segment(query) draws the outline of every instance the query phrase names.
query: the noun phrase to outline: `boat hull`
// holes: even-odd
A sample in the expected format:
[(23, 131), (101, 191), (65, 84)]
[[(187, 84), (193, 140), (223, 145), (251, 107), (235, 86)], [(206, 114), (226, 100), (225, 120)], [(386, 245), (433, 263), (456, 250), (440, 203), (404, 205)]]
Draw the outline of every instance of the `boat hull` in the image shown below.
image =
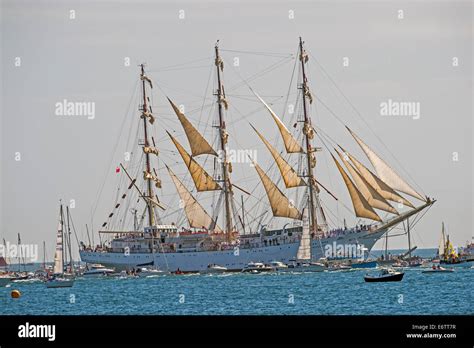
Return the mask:
[(399, 273), (391, 275), (380, 277), (364, 276), (365, 282), (389, 282), (400, 281), (403, 279), (404, 273)]
[(474, 265), (474, 260), (467, 260), (456, 263), (448, 263), (441, 261), (440, 260), (440, 265), (444, 267), (457, 268), (469, 268)]
[[(135, 268), (139, 265), (153, 262), (154, 265), (160, 269), (172, 272), (178, 270), (186, 272), (198, 272), (207, 270), (208, 264), (217, 264), (225, 267), (230, 271), (240, 271), (251, 262), (260, 262), (268, 264), (274, 261), (280, 261), (284, 263), (288, 263), (296, 258), (299, 242), (285, 244), (250, 248), (241, 248), (237, 251), (232, 250), (216, 251), (183, 252), (165, 253), (123, 253), (80, 251), (81, 261), (89, 263), (97, 263), (120, 270)], [(371, 234), (365, 231), (360, 231), (337, 237), (312, 241), (312, 252), (314, 260), (328, 256), (324, 254), (332, 245), (361, 245), (370, 250), (385, 231), (379, 231)]]
[(74, 284), (74, 280), (72, 279), (68, 279), (66, 280), (55, 280), (47, 281), (46, 283), (46, 287), (49, 288), (63, 288), (72, 287)]

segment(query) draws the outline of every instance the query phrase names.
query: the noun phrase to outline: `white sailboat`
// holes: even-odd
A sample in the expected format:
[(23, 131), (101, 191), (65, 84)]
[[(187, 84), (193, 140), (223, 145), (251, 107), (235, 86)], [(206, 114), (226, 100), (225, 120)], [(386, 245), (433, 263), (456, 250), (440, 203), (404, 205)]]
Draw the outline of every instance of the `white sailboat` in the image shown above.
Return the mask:
[(321, 272), (327, 269), (327, 267), (324, 263), (320, 262), (316, 262), (312, 260), (312, 248), (310, 232), (309, 225), (309, 218), (307, 213), (307, 209), (304, 209), (303, 214), (303, 230), (298, 250), (296, 259), (289, 262), (287, 270), (297, 272)]
[[(64, 245), (64, 238), (65, 234), (64, 227), (64, 220), (63, 207), (61, 203), (60, 205), (59, 222), (56, 237), (56, 246), (54, 260), (53, 275), (49, 277), (46, 281), (47, 288), (59, 288), (72, 287), (75, 279), (74, 274), (74, 269), (72, 265), (72, 256), (70, 253), (70, 261), (71, 259), (70, 269), (71, 273), (68, 274), (64, 272), (64, 258), (65, 254)], [(70, 238), (69, 240), (69, 245), (70, 247)], [(71, 250), (69, 247), (69, 252)]]

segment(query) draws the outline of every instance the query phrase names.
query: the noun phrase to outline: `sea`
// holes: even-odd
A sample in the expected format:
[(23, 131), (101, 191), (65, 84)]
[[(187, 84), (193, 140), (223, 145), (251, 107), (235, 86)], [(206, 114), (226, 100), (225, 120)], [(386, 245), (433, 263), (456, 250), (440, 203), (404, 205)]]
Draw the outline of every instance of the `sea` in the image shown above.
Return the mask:
[[(0, 315), (190, 315), (386, 315), (473, 314), (474, 269), (456, 269), (454, 273), (421, 274), (422, 268), (405, 269), (405, 276), (401, 282), (383, 283), (366, 283), (362, 276), (375, 271), (365, 269), (345, 271), (310, 273), (272, 273), (250, 274), (234, 273), (219, 275), (169, 275), (147, 278), (129, 278), (77, 279), (72, 288), (47, 289), (44, 283), (12, 283), (0, 289)], [(434, 257), (435, 249), (421, 249), (414, 253), (423, 257)], [(21, 292), (21, 298), (11, 298), (10, 293), (15, 289)], [(403, 251), (392, 250), (391, 254), (398, 254)], [(371, 252), (374, 257), (382, 252)]]

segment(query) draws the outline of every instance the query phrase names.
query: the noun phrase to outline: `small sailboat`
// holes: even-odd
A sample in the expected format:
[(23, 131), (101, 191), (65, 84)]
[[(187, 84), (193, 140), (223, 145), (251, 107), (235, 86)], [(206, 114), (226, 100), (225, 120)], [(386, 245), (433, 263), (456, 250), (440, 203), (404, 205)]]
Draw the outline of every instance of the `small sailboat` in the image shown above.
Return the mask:
[[(72, 263), (72, 259), (70, 239), (70, 229), (69, 232), (69, 244), (70, 268), (71, 274), (64, 273), (64, 260), (65, 256), (64, 243), (65, 236), (64, 225), (64, 220), (63, 207), (60, 203), (60, 211), (59, 222), (56, 239), (56, 247), (54, 261), (53, 275), (46, 280), (46, 284), (47, 288), (59, 288), (72, 287), (75, 279), (74, 274), (74, 269)], [(69, 217), (69, 209), (67, 208), (68, 219)], [(68, 228), (69, 230), (69, 223)]]
[(292, 271), (299, 272), (321, 272), (327, 269), (326, 265), (320, 262), (316, 262), (312, 261), (312, 257), (310, 229), (310, 223), (307, 211), (307, 209), (304, 209), (302, 214), (303, 224), (302, 234), (298, 250), (296, 260), (291, 260), (288, 265), (288, 269)]
[(474, 260), (458, 254), (455, 249), (449, 238), (449, 235), (445, 235), (445, 226), (443, 221), (442, 226), (442, 230), (440, 243), (438, 252), (440, 261), (439, 260), (440, 266), (459, 267), (464, 267), (468, 268), (474, 265)]
[(396, 270), (390, 269), (382, 269), (379, 274), (372, 275), (366, 274), (364, 277), (365, 282), (388, 282), (399, 281), (403, 280), (404, 272), (394, 271)]

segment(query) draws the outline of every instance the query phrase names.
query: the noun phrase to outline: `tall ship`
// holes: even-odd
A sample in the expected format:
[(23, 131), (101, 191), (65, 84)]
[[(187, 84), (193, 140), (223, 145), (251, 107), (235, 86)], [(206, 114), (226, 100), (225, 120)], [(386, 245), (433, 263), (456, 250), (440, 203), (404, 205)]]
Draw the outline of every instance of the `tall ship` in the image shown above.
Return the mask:
[[(136, 142), (139, 152), (132, 152), (131, 158), (117, 166), (116, 171), (120, 177), (113, 209), (99, 230), (100, 244), (80, 242), (80, 258), (84, 262), (122, 269), (128, 269), (149, 265), (173, 272), (194, 272), (206, 270), (211, 265), (219, 265), (229, 270), (241, 270), (250, 262), (287, 262), (309, 255), (314, 260), (333, 257), (361, 258), (360, 250), (370, 251), (377, 241), (399, 225), (408, 226), (418, 221), (435, 200), (421, 194), (416, 190), (352, 130), (346, 126), (347, 138), (352, 139), (364, 152), (374, 169), (370, 168), (338, 144), (312, 121), (311, 106), (320, 101), (311, 92), (307, 72), (309, 56), (300, 37), (295, 63), (298, 72), (296, 110), (287, 122), (273, 110), (270, 102), (264, 100), (246, 81), (252, 100), (257, 103), (276, 131), (278, 141), (272, 141), (250, 123), (250, 134), (268, 150), (272, 163), (270, 168), (262, 167), (251, 153), (247, 154), (252, 168), (251, 175), (258, 177), (258, 187), (251, 188), (233, 182), (232, 160), (229, 151), (229, 140), (238, 140), (239, 134), (230, 134), (226, 120), (229, 106), (233, 101), (226, 96), (223, 80), (224, 64), (217, 41), (212, 61), (215, 79), (215, 116), (213, 121), (205, 127), (213, 130), (214, 140), (208, 143), (202, 124), (193, 124), (182, 108), (169, 98), (170, 110), (177, 116), (171, 122), (162, 123), (153, 113), (151, 100), (154, 83), (145, 72), (144, 63), (140, 67), (139, 93), (140, 97)], [(324, 199), (340, 200), (322, 183), (317, 171), (317, 154), (326, 150), (349, 194), (352, 207), (349, 211), (358, 219), (356, 226), (348, 227), (345, 222), (338, 225), (327, 220)], [(155, 140), (156, 136), (174, 146), (175, 159), (165, 162)], [(162, 173), (170, 178), (176, 190), (175, 194), (160, 197), (157, 193), (162, 187)], [(184, 131), (190, 151), (179, 140), (171, 124)], [(182, 225), (168, 218), (174, 213), (184, 215)], [(263, 212), (257, 211), (251, 199), (266, 207)], [(270, 219), (279, 224), (277, 228), (267, 226)], [(175, 174), (182, 170), (188, 171), (185, 175)], [(154, 127), (157, 123), (160, 127), (160, 135)]]

